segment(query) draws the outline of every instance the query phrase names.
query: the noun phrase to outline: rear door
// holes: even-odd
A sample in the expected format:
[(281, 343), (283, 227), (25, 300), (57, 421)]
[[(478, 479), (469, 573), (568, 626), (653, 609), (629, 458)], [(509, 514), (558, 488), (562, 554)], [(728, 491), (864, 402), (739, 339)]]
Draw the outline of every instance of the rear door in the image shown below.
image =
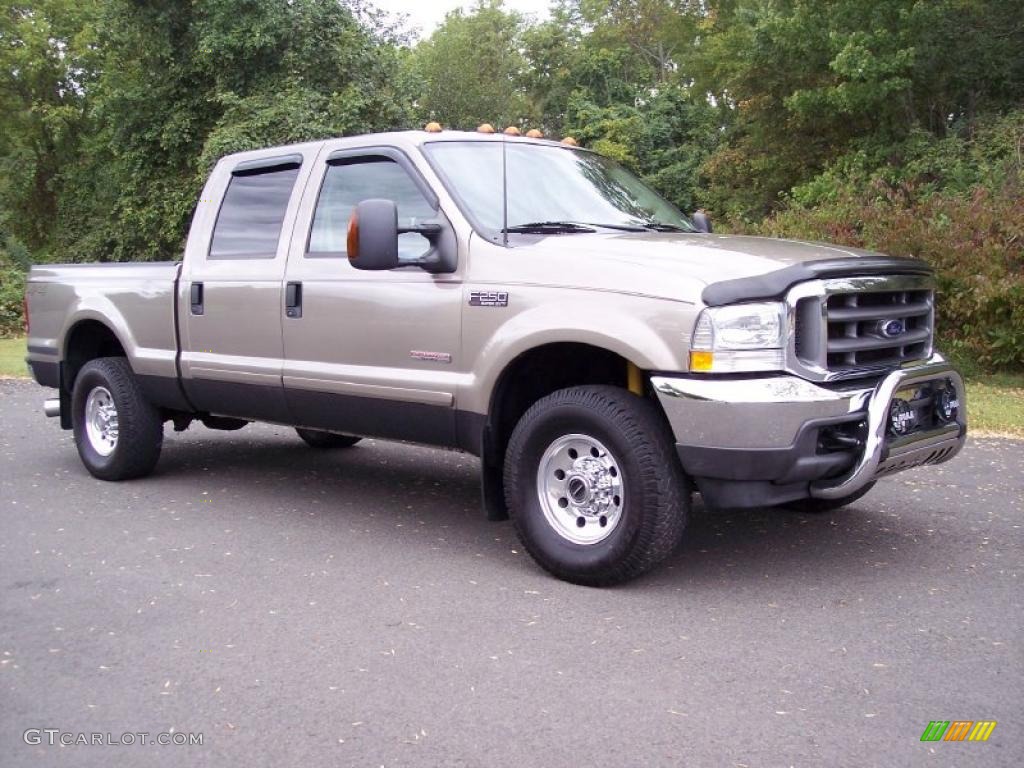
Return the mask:
[(220, 163), (207, 184), (191, 230), (179, 293), (179, 317), (183, 318), (181, 361), (183, 386), (194, 407), (205, 412), (288, 423), (289, 415), (282, 389), (282, 282), (298, 203), (318, 146), (314, 145), (295, 152), (288, 150), (227, 165)]
[[(455, 248), (455, 237), (435, 195), (408, 157), (395, 147), (334, 151), (322, 160), (307, 189), (299, 219), (302, 230), (294, 237), (286, 277), (291, 297), (299, 301), (284, 320), (284, 387), (295, 422), (309, 427), (451, 445), (455, 440), (454, 405), (459, 366), (462, 273), (432, 274), (413, 266), (387, 271), (362, 271), (350, 266), (346, 251), (346, 234), (353, 207), (363, 199), (391, 199), (397, 204), (400, 228), (426, 220), (439, 221), (446, 228), (447, 246)], [(420, 234), (410, 233), (399, 235), (399, 257), (412, 261), (429, 250), (429, 242)]]

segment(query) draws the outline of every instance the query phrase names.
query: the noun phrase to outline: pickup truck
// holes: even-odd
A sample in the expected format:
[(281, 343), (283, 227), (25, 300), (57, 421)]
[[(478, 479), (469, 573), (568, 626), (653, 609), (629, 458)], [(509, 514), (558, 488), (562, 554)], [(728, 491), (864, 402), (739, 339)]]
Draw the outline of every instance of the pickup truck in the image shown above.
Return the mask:
[(44, 409), (73, 434), (86, 470), (104, 481), (143, 477), (158, 463), (165, 423), (231, 430), (257, 420), (291, 426), (314, 449), (346, 449), (367, 436), (462, 449), (480, 457), (483, 507), (491, 519), (511, 519), (522, 543), (538, 564), (559, 578), (589, 586), (622, 582), (652, 568), (680, 543), (695, 491), (708, 509), (781, 506), (814, 512), (836, 509), (861, 497), (882, 477), (911, 467), (947, 461), (961, 449), (967, 431), (962, 377), (933, 349), (935, 279), (927, 263), (823, 244), (712, 233), (702, 217), (688, 218), (622, 167), (571, 142), (502, 133), (429, 130), (364, 135), (239, 153), (220, 159), (200, 194), (181, 262), (35, 266), (27, 281), (28, 363), (38, 383), (59, 390)]

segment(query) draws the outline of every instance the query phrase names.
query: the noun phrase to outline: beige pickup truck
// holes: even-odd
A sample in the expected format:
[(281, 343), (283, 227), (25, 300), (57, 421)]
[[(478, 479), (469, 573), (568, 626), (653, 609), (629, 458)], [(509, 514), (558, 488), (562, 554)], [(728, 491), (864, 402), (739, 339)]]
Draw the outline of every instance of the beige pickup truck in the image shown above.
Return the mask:
[(44, 409), (74, 433), (81, 460), (98, 479), (120, 480), (145, 476), (158, 463), (165, 422), (235, 430), (254, 420), (291, 425), (315, 449), (342, 449), (372, 436), (458, 448), (480, 456), (483, 506), (493, 519), (511, 518), (523, 544), (539, 564), (559, 578), (592, 586), (621, 582), (652, 568), (680, 543), (695, 490), (709, 508), (788, 506), (811, 512), (834, 509), (861, 497), (881, 477), (910, 467), (947, 461), (961, 449), (967, 432), (962, 378), (933, 348), (935, 279), (925, 263), (828, 245), (710, 233), (705, 219), (689, 219), (624, 169), (588, 150), (544, 139), (480, 133), (411, 131), (344, 138), (242, 153), (221, 159), (201, 192), (181, 262), (36, 266), (31, 270), (26, 297), (30, 323), (27, 360), (38, 383), (59, 390)]

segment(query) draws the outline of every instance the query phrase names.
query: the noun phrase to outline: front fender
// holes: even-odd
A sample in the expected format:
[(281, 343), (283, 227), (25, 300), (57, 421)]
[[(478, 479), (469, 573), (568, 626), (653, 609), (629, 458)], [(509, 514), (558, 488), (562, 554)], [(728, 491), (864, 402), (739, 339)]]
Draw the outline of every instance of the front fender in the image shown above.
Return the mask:
[(604, 302), (591, 291), (577, 291), (575, 297), (560, 289), (557, 296), (524, 309), (494, 328), (486, 338), (481, 338), (481, 326), (466, 321), (464, 335), (470, 351), (476, 345), (472, 381), (459, 395), (459, 409), (487, 413), (492, 393), (502, 373), (514, 360), (530, 350), (550, 344), (565, 343), (583, 344), (613, 352), (644, 370), (685, 371), (686, 340), (683, 329), (692, 324), (693, 305), (641, 297), (615, 295), (614, 302)]

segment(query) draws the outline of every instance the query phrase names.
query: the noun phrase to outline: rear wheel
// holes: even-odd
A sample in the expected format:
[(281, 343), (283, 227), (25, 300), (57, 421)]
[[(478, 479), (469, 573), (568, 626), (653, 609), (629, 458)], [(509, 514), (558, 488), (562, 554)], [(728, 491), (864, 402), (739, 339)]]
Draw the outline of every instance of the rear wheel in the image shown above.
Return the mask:
[(817, 514), (826, 513), (840, 509), (853, 503), (863, 497), (874, 487), (875, 483), (871, 482), (856, 492), (845, 497), (834, 499), (809, 498), (787, 503), (780, 506), (799, 512), (811, 514)]
[(91, 474), (101, 479), (114, 481), (141, 477), (150, 473), (158, 461), (162, 447), (163, 421), (160, 411), (144, 398), (126, 358), (100, 358), (88, 362), (80, 371), (74, 385), (71, 404), (74, 435), (81, 460)]
[(649, 570), (666, 558), (681, 541), (689, 509), (690, 489), (674, 451), (674, 440), (652, 404), (616, 387), (596, 386), (561, 390), (537, 402), (524, 415), (514, 431), (507, 450), (504, 473), (507, 504), (518, 535), (527, 551), (542, 567), (563, 580), (597, 587), (627, 581)]
[(352, 447), (362, 439), (359, 437), (328, 432), (301, 428), (297, 428), (296, 431), (299, 437), (312, 448), (323, 450)]

